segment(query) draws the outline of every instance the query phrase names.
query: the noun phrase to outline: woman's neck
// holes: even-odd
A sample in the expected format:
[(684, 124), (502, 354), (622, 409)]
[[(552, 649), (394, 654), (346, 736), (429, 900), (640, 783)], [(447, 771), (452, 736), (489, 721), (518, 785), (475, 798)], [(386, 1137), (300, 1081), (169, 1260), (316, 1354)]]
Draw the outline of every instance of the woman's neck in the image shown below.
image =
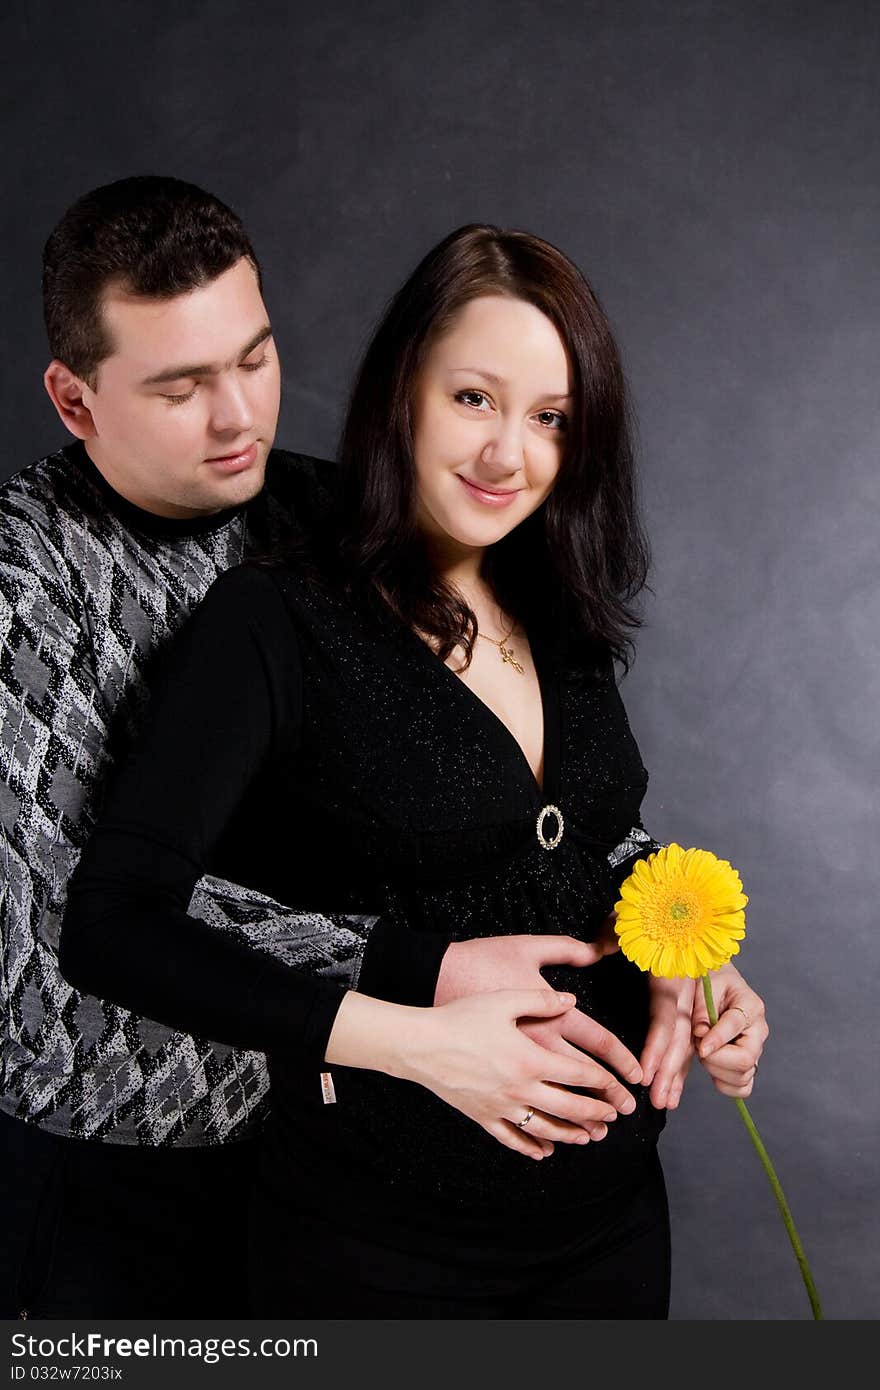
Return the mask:
[(490, 590), (483, 573), (486, 549), (444, 547), (429, 539), (427, 547), (429, 559), (436, 575), (457, 590), (466, 601), (470, 602), (472, 597), (489, 596)]
[(486, 551), (472, 553), (467, 558), (435, 567), (435, 572), (456, 590), (458, 594), (476, 616), (479, 628), (493, 634), (497, 631), (509, 629), (510, 621), (501, 609), (491, 585), (483, 571), (483, 561)]

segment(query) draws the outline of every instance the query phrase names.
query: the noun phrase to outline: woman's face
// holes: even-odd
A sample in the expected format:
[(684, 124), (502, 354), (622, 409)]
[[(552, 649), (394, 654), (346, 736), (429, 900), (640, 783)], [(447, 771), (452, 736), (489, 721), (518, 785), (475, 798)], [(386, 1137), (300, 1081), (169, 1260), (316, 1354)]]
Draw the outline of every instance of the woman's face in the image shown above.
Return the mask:
[(448, 331), (431, 345), (416, 387), (414, 406), (414, 447), (419, 523), (423, 533), (449, 554), (482, 549), (498, 541), (538, 508), (552, 490), (562, 462), (573, 399), (571, 367), (558, 331), (541, 311), (523, 300), (494, 295), (473, 299), (459, 312)]

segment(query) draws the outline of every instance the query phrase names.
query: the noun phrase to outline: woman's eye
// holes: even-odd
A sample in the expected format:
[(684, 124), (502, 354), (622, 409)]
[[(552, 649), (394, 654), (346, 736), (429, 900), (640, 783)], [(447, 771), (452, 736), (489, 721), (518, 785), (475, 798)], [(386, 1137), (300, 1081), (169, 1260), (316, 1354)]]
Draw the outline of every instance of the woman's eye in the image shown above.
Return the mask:
[(488, 398), (483, 391), (475, 390), (470, 390), (466, 389), (456, 393), (455, 398), (456, 401), (476, 409), (481, 409), (489, 404)]
[(568, 420), (564, 413), (554, 410), (546, 410), (538, 413), (535, 418), (539, 421), (542, 426), (552, 429), (565, 431), (568, 426)]
[(171, 405), (180, 405), (191, 399), (195, 395), (196, 389), (195, 385), (188, 393), (173, 395), (175, 394), (163, 394), (163, 398)]
[(270, 359), (267, 353), (257, 361), (253, 362), (243, 362), (240, 364), (243, 369), (250, 372), (254, 372), (259, 370), (267, 365)]

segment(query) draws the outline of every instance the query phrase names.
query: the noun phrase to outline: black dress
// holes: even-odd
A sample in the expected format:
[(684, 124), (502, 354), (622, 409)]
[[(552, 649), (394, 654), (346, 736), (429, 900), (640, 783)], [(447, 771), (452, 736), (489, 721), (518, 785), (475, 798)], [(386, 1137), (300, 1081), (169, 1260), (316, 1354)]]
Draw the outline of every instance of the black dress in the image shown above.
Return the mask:
[[(72, 883), (62, 937), (62, 965), (72, 979), (163, 1021), (269, 1053), (273, 1122), (264, 1175), (268, 1253), (283, 1273), (285, 1244), (307, 1214), (406, 1250), (502, 1250), (512, 1210), (520, 1245), (584, 1228), (656, 1165), (655, 1147), (664, 1118), (636, 1086), (637, 1111), (617, 1119), (601, 1143), (560, 1146), (539, 1164), (511, 1151), (423, 1088), (367, 1071), (332, 1067), (336, 1104), (323, 1103), (324, 1048), (343, 990), (324, 980), (292, 976), (185, 915), (193, 883), (207, 871), (256, 888), (296, 908), (380, 913), (412, 952), (397, 963), (402, 998), (429, 1003), (440, 941), (516, 933), (565, 933), (592, 940), (616, 899), (622, 871), (610, 868), (607, 855), (637, 823), (647, 778), (617, 690), (610, 656), (574, 671), (559, 645), (529, 634), (544, 703), (546, 774), (540, 788), (516, 740), (490, 709), (403, 623), (346, 602), (331, 589), (289, 569), (243, 566), (217, 580), (182, 635), (138, 753), (123, 770)], [(618, 953), (586, 971), (555, 967), (546, 976), (639, 1054), (647, 1028), (647, 980)], [(558, 844), (548, 849), (559, 822), (548, 812), (539, 838), (536, 821), (544, 805), (556, 806), (565, 823)]]

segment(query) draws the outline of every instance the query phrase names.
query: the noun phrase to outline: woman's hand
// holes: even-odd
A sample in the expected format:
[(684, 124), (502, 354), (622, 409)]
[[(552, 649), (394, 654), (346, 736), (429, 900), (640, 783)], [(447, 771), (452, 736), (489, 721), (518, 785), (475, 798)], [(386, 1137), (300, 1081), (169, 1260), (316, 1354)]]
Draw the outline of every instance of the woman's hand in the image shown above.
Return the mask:
[(758, 1061), (769, 1033), (762, 999), (752, 990), (735, 967), (729, 963), (717, 971), (710, 972), (718, 1022), (710, 1029), (701, 980), (650, 977), (651, 1023), (641, 1058), (645, 1084), (651, 1084), (650, 1099), (655, 1106), (673, 1109), (678, 1105), (696, 1045), (698, 1058), (722, 1094), (744, 1098), (751, 1094)]
[(664, 978), (651, 975), (649, 979), (649, 1026), (640, 1060), (643, 1071), (643, 1084), (650, 1087), (649, 1098), (654, 1107), (674, 1110), (678, 1106), (694, 1053), (692, 1034), (692, 1018), (695, 994), (695, 981), (684, 977)]
[[(640, 1059), (643, 1075), (641, 1083), (649, 1088), (649, 1098), (654, 1108), (677, 1109), (694, 1053), (692, 1030), (692, 1015), (694, 999), (694, 981), (684, 978), (668, 979), (651, 975), (649, 979), (649, 1025)], [(597, 943), (606, 954), (620, 948), (615, 928), (617, 912), (612, 912), (605, 921)]]
[(718, 1020), (711, 1028), (701, 982), (697, 980), (693, 1013), (693, 1033), (696, 1040), (699, 1059), (710, 1075), (717, 1090), (727, 1096), (746, 1098), (751, 1094), (758, 1062), (769, 1033), (763, 1000), (753, 991), (736, 968), (729, 962), (718, 970), (709, 972)]
[[(444, 957), (435, 994), (435, 1004), (443, 1004), (481, 992), (499, 990), (546, 990), (547, 984), (540, 971), (546, 966), (566, 964), (582, 968), (592, 965), (618, 947), (611, 915), (596, 942), (586, 943), (564, 935), (518, 935), (470, 939), (450, 945)], [(548, 1017), (519, 1019), (519, 1028), (540, 1045), (563, 1056), (582, 1059), (584, 1052), (633, 1081), (639, 1080), (633, 1055), (616, 1036), (575, 1007)], [(555, 1130), (553, 1137), (561, 1142), (577, 1142), (583, 1128), (595, 1142), (607, 1136), (607, 1122), (584, 1118), (580, 1124)]]
[[(571, 1049), (573, 1056), (550, 1050), (529, 1037), (520, 1023), (555, 1018), (572, 1010), (575, 996), (558, 994), (546, 987), (532, 990), (501, 990), (468, 996), (434, 1008), (421, 1009), (389, 1004), (350, 991), (343, 999), (330, 1036), (326, 1056), (328, 1063), (367, 1067), (419, 1083), (477, 1123), (505, 1146), (539, 1160), (553, 1152), (554, 1142), (589, 1143), (588, 1126), (612, 1122), (635, 1109), (635, 1100), (618, 1079), (600, 1063)], [(636, 1059), (614, 1039), (621, 1051), (621, 1069), (633, 1081), (642, 1074)], [(593, 1095), (574, 1095), (567, 1087), (587, 1088)]]

